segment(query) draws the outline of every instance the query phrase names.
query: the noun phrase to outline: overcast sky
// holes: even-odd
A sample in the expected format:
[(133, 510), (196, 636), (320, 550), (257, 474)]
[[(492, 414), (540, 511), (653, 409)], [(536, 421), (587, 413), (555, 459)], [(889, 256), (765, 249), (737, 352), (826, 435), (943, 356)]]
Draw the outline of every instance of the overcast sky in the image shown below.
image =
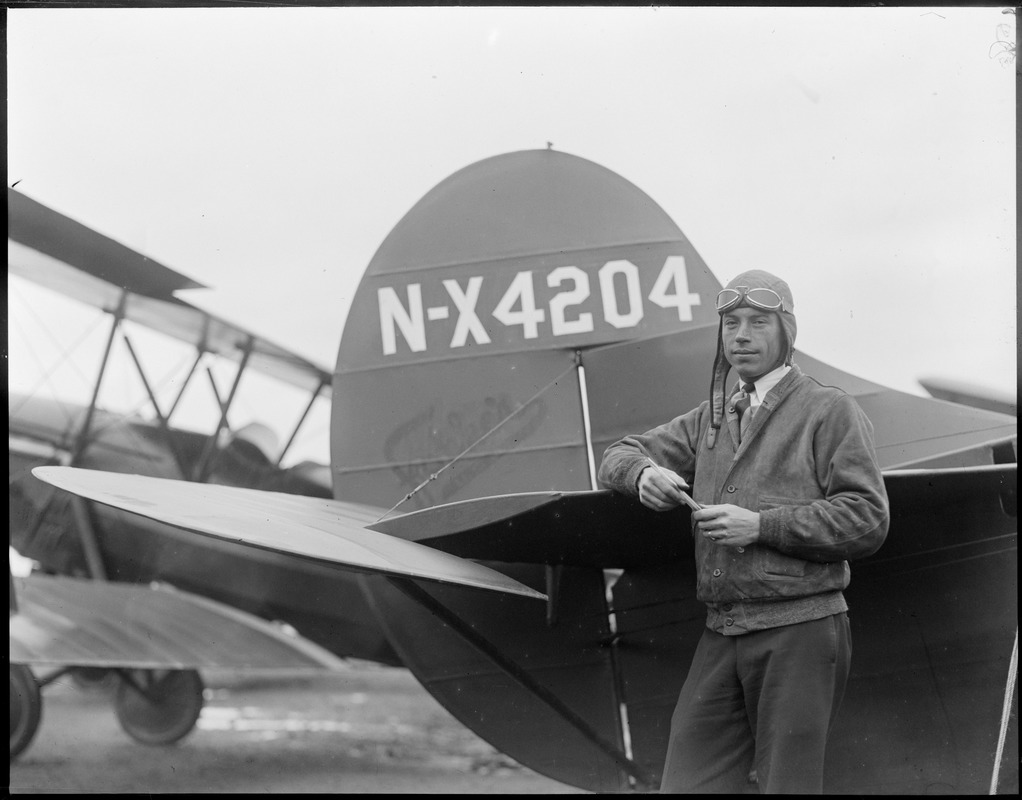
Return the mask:
[[(1014, 38), (1014, 18), (995, 7), (846, 9), (658, 8), (8, 9), (8, 185), (211, 287), (187, 299), (332, 368), (347, 309), (365, 267), (390, 229), (430, 189), (454, 171), (495, 154), (547, 146), (597, 162), (640, 187), (674, 219), (722, 283), (746, 268), (761, 267), (787, 278), (795, 297), (800, 350), (888, 386), (918, 393), (917, 376), (944, 375), (1014, 392), (1016, 381), (1015, 65), (998, 57), (998, 39)], [(40, 297), (11, 292), (11, 385), (22, 379), (16, 322), (47, 315)]]

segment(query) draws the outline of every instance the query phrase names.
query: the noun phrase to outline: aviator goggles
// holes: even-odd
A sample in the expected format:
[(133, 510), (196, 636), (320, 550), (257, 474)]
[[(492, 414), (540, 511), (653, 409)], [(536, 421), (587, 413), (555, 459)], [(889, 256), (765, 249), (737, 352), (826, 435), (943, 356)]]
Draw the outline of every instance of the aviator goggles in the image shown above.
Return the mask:
[(750, 288), (746, 286), (738, 286), (733, 288), (726, 288), (718, 293), (715, 305), (717, 311), (722, 314), (740, 305), (743, 301), (749, 306), (768, 311), (784, 311), (784, 305), (783, 300), (779, 294), (770, 288)]

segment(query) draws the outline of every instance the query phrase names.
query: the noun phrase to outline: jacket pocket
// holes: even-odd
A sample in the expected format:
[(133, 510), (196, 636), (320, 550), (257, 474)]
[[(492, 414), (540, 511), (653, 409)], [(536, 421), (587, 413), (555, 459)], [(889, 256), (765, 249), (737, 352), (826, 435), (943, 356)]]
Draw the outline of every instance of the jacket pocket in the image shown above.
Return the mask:
[[(786, 555), (772, 548), (765, 546), (756, 546), (753, 556), (753, 568), (756, 576), (766, 580), (781, 580), (805, 577), (809, 564), (806, 560), (796, 557)], [(764, 495), (760, 497), (759, 511), (785, 506), (806, 505), (811, 504), (811, 500)]]
[(804, 578), (806, 574), (807, 562), (801, 559), (784, 555), (769, 547), (761, 546), (754, 551), (753, 566), (757, 577), (769, 580), (782, 580), (794, 578)]

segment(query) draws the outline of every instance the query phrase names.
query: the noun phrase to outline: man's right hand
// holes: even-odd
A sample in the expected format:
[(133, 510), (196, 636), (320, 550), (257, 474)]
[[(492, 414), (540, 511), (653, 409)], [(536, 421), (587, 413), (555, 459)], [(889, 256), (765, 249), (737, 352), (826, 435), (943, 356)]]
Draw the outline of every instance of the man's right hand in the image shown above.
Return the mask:
[(639, 498), (643, 505), (655, 511), (665, 511), (675, 508), (684, 502), (681, 492), (690, 490), (688, 484), (680, 475), (669, 469), (662, 467), (658, 469), (652, 466), (647, 466), (641, 471), (638, 483)]

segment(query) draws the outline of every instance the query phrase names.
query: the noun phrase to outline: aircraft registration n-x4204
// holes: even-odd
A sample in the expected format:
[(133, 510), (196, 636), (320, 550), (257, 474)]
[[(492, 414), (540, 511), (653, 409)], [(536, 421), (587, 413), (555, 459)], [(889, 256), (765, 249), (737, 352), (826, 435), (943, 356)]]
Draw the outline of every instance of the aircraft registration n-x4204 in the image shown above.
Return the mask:
[[(110, 578), (131, 583), (159, 579), (265, 617), (284, 620), (333, 653), (402, 664), (462, 722), (507, 754), (545, 775), (596, 792), (657, 789), (673, 708), (706, 616), (696, 597), (688, 509), (658, 514), (595, 486), (595, 468), (605, 447), (625, 434), (651, 428), (707, 398), (718, 322), (712, 300), (722, 286), (675, 223), (639, 188), (595, 163), (549, 149), (505, 154), (470, 165), (441, 182), (416, 204), (385, 239), (367, 268), (348, 315), (333, 377), (331, 436), (332, 499), (298, 497), (54, 467), (35, 470), (43, 479), (105, 505), (96, 532)], [(850, 681), (828, 752), (826, 790), (845, 793), (979, 792), (1018, 785), (1012, 742), (1018, 742), (1012, 670), (1016, 632), (1016, 421), (1013, 416), (893, 391), (799, 353), (796, 359), (806, 373), (853, 394), (872, 421), (893, 513), (890, 534), (881, 551), (855, 564), (848, 596), (856, 644)], [(327, 562), (325, 541), (349, 542)], [(233, 560), (247, 572), (208, 568)]]

